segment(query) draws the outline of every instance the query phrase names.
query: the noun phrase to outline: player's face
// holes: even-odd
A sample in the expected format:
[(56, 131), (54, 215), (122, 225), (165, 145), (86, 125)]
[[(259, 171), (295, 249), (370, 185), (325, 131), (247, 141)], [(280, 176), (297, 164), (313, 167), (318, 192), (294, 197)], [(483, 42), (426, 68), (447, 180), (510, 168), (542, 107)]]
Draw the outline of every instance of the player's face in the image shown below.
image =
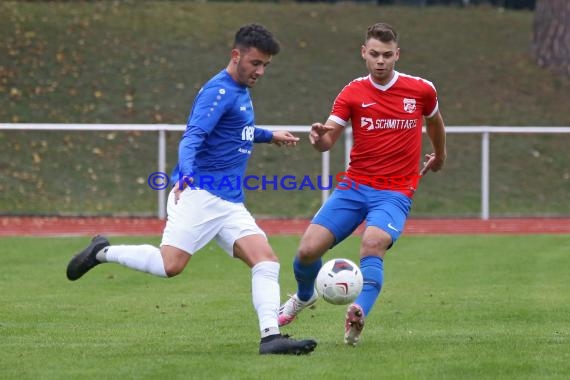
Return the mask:
[(371, 38), (362, 46), (361, 51), (362, 58), (363, 58), (374, 82), (383, 85), (387, 84), (393, 77), (395, 64), (399, 58), (399, 49), (396, 42), (383, 42), (379, 40)]
[(232, 76), (237, 82), (248, 87), (253, 87), (260, 78), (264, 75), (266, 67), (268, 66), (272, 59), (272, 55), (264, 53), (255, 48), (250, 48), (248, 49), (236, 49), (232, 50), (232, 61), (235, 70)]

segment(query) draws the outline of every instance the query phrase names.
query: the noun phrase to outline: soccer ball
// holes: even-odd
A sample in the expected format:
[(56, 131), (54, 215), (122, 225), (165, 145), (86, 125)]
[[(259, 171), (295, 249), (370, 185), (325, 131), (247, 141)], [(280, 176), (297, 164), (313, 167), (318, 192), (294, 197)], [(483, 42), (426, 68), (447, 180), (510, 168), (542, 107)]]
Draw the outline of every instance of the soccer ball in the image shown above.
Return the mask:
[(316, 279), (316, 289), (319, 295), (326, 301), (335, 305), (342, 305), (351, 303), (357, 298), (361, 291), (363, 286), (363, 277), (359, 268), (355, 263), (347, 259), (342, 258), (338, 258), (326, 262), (321, 268)]

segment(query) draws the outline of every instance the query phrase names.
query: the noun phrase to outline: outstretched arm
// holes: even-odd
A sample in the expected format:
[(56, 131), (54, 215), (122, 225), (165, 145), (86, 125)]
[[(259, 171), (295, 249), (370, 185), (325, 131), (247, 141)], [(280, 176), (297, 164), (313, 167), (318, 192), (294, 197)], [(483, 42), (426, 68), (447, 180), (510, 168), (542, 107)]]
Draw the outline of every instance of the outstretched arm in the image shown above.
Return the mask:
[(257, 127), (256, 127), (254, 131), (254, 143), (272, 143), (278, 146), (284, 146), (282, 145), (291, 146), (295, 146), (299, 139), (298, 137), (294, 136), (291, 132), (284, 130), (275, 131), (273, 132), (269, 130)]
[(273, 132), (271, 143), (272, 143), (278, 146), (295, 146), (300, 139), (292, 134), (291, 132), (283, 130), (281, 130)]
[(440, 112), (438, 111), (435, 115), (430, 118), (426, 119), (426, 126), (427, 134), (430, 140), (434, 153), (426, 155), (426, 161), (420, 173), (422, 175), (426, 174), (429, 170), (436, 172), (442, 169), (445, 163), (446, 157), (446, 136), (444, 122)]
[(322, 123), (313, 123), (311, 127), (309, 138), (311, 143), (316, 150), (323, 152), (330, 150), (342, 133), (344, 127), (341, 125), (329, 119), (325, 122), (324, 126)]

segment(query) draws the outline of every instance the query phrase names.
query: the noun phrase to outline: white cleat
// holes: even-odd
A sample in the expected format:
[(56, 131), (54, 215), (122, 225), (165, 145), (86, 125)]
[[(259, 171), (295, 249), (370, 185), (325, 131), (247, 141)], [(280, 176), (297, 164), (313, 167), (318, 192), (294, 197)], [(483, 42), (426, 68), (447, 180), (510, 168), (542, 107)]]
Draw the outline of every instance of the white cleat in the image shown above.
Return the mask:
[(294, 321), (299, 312), (308, 307), (312, 305), (317, 301), (318, 297), (316, 289), (310, 299), (306, 301), (302, 301), (298, 298), (297, 294), (292, 295), (279, 309), (278, 322), (279, 326), (284, 326)]
[(360, 305), (354, 304), (350, 304), (347, 310), (345, 324), (345, 331), (344, 340), (345, 344), (353, 346), (357, 345), (360, 339), (360, 335), (364, 326), (365, 319), (363, 310)]

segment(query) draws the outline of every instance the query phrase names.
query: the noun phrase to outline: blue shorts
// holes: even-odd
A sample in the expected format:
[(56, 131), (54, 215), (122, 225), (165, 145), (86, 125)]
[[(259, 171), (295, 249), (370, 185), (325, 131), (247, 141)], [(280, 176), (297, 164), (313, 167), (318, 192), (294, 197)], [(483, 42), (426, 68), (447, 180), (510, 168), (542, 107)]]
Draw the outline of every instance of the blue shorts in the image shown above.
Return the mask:
[(335, 238), (335, 245), (351, 235), (362, 222), (366, 221), (366, 226), (375, 226), (388, 233), (392, 239), (392, 244), (396, 241), (402, 232), (413, 201), (399, 192), (375, 189), (369, 186), (359, 184), (358, 186), (352, 186), (348, 189), (335, 189), (329, 198), (313, 218), (312, 223), (320, 225), (330, 230)]

